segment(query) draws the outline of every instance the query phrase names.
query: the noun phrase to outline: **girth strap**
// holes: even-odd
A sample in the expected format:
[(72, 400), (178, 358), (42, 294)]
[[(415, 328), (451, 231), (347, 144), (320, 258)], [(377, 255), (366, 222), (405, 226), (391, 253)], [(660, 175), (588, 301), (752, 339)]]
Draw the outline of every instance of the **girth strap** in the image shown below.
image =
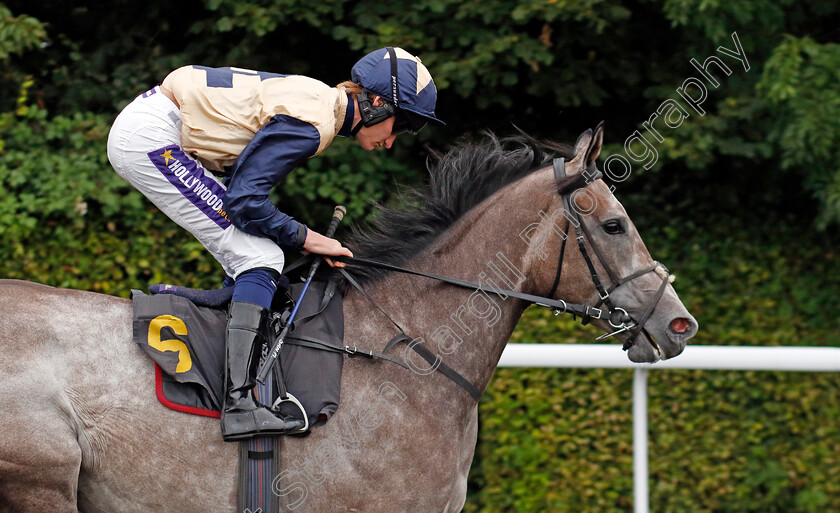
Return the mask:
[(332, 344), (328, 342), (310, 337), (305, 336), (289, 335), (286, 340), (286, 344), (295, 345), (344, 354), (350, 357), (362, 357), (374, 360), (379, 359), (386, 360), (399, 365), (404, 368), (409, 369), (408, 365), (397, 359), (387, 355), (369, 350), (362, 349), (354, 346), (343, 346)]
[(274, 450), (260, 451), (256, 451), (248, 450), (248, 458), (252, 460), (263, 460), (270, 459), (274, 457)]

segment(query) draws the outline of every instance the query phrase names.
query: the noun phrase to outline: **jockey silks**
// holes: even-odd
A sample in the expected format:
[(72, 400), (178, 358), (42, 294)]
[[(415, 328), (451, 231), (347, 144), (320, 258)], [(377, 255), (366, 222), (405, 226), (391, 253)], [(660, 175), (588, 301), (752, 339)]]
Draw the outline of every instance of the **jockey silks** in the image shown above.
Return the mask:
[(231, 175), (225, 200), (225, 209), (229, 217), (238, 228), (250, 234), (269, 238), (282, 247), (301, 249), (306, 236), (306, 228), (276, 208), (269, 198), (270, 189), (305, 160), (321, 152), (340, 133), (348, 136), (353, 117), (353, 105), (346, 93), (311, 78), (295, 75), (283, 75), (232, 68), (209, 68), (201, 66), (186, 66), (172, 72), (164, 79), (162, 86), (171, 91), (180, 108), (181, 126), (181, 147), (209, 169), (218, 172), (229, 169)]
[[(176, 103), (155, 88), (135, 99), (116, 120), (109, 136), (109, 158), (116, 171), (177, 223), (192, 233), (220, 262), (228, 275), (234, 277), (245, 270), (262, 267), (282, 271), (284, 260), (281, 248), (301, 249), (307, 234), (306, 226), (279, 210), (269, 199), (270, 190), (296, 167), (328, 146), (336, 135), (349, 135), (354, 109), (347, 93), (306, 77), (281, 75), (230, 68), (187, 66), (171, 73), (163, 82)], [(225, 171), (230, 175), (226, 188), (208, 170)]]
[(219, 172), (232, 165), (252, 141), (257, 133), (278, 116), (283, 120), (296, 120), (294, 124), (283, 128), (290, 133), (286, 139), (293, 144), (299, 161), (318, 154), (329, 145), (344, 125), (349, 101), (347, 94), (312, 78), (296, 75), (283, 75), (232, 68), (209, 68), (201, 66), (187, 66), (175, 70), (166, 77), (161, 85), (172, 92), (180, 107), (182, 120), (181, 137), (182, 146), (187, 152), (195, 155), (208, 169)]

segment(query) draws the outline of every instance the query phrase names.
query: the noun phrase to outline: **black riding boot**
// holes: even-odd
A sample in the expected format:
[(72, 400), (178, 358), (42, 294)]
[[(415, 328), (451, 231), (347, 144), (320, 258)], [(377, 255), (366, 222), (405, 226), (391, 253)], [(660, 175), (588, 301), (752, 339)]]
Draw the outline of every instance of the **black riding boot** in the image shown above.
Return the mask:
[(297, 431), (304, 427), (304, 421), (292, 418), (284, 418), (258, 402), (254, 396), (254, 392), (263, 336), (269, 311), (259, 305), (243, 302), (231, 302), (226, 333), (226, 377), (225, 404), (222, 412), (221, 421), (222, 436), (225, 441), (241, 439), (259, 435), (279, 435)]

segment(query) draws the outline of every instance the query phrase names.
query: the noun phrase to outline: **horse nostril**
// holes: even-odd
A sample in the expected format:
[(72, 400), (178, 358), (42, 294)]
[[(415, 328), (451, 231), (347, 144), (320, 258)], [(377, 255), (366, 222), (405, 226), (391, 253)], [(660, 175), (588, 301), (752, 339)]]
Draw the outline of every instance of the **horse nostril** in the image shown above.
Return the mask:
[(685, 318), (677, 318), (672, 320), (670, 324), (671, 329), (676, 333), (680, 334), (688, 330), (690, 326), (690, 322)]

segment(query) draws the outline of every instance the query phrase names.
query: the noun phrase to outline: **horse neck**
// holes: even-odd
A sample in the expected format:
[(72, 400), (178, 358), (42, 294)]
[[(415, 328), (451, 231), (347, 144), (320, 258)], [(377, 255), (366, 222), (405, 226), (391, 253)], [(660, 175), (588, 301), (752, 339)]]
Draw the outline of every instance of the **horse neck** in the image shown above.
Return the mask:
[[(459, 287), (419, 277), (392, 273), (371, 287), (371, 296), (383, 299), (383, 303), (411, 337), (421, 338), (427, 347), (482, 391), (488, 384), (507, 341), (527, 305), (523, 301)], [(406, 267), (424, 272), (471, 281), (498, 288), (529, 292), (533, 292), (532, 261), (530, 247), (519, 237), (520, 231), (536, 218), (540, 207), (533, 191), (536, 185), (544, 182), (530, 175), (492, 196), (474, 208), (448, 229), (431, 245), (406, 263)], [(545, 194), (546, 209), (551, 195)]]

